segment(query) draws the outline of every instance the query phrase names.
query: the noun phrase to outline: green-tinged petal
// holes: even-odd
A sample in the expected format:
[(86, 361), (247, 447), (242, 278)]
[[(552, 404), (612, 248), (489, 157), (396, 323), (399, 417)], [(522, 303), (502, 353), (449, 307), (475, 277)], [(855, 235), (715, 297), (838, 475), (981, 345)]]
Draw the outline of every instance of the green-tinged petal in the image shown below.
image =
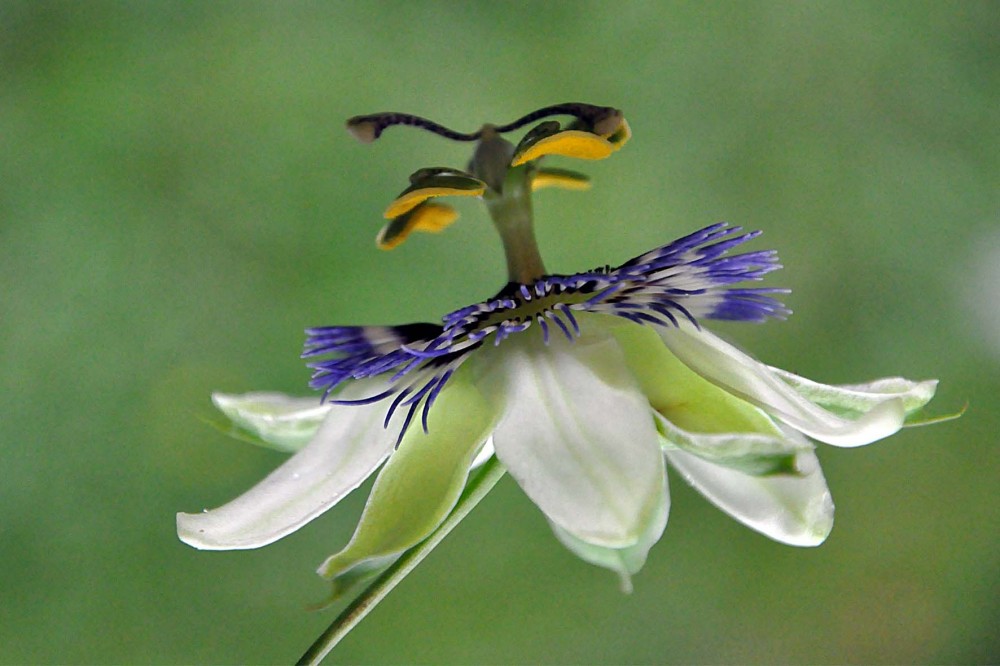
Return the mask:
[(813, 450), (812, 445), (801, 439), (791, 439), (781, 436), (747, 432), (709, 434), (685, 431), (657, 413), (658, 424), (665, 443), (672, 449), (679, 449), (697, 456), (708, 462), (730, 468), (750, 475), (759, 476), (779, 474), (797, 474), (796, 458), (799, 454)]
[(584, 326), (584, 335), (571, 342), (555, 334), (547, 346), (536, 329), (507, 339), (498, 347), (484, 347), (474, 358), (478, 384), (502, 414), (493, 438), (497, 456), (531, 499), (541, 508), (550, 521), (584, 542), (611, 548), (625, 548), (635, 544), (642, 538), (650, 511), (665, 501), (663, 462), (649, 405), (627, 368), (616, 341), (598, 326)]
[(825, 385), (777, 368), (770, 367), (774, 373), (808, 400), (834, 413), (846, 418), (856, 419), (888, 399), (897, 398), (901, 401), (907, 414), (911, 414), (922, 408), (933, 398), (938, 382), (935, 380), (913, 381), (898, 377), (885, 378), (862, 384), (846, 385)]
[(586, 175), (565, 169), (549, 168), (539, 168), (532, 175), (531, 186), (533, 191), (550, 187), (580, 191), (589, 189), (591, 185), (590, 179)]
[[(834, 506), (817, 458), (812, 450), (800, 450), (796, 457), (796, 474), (761, 476), (748, 474), (728, 466), (716, 464), (690, 452), (674, 448), (666, 443), (665, 454), (668, 462), (697, 490), (720, 509), (747, 526), (779, 542), (799, 546), (815, 546), (823, 542), (833, 527)], [(789, 433), (790, 438), (796, 437), (794, 433)]]
[(327, 559), (317, 571), (326, 578), (351, 577), (350, 569), (357, 566), (367, 567), (371, 560), (391, 556), (415, 545), (428, 536), (449, 514), (464, 488), (472, 461), (489, 434), (493, 413), (476, 388), (469, 383), (466, 373), (460, 369), (440, 393), (429, 415), (427, 434), (417, 425), (409, 428), (398, 449), (390, 458), (377, 478), (355, 533), (345, 548)]
[[(307, 445), (250, 490), (234, 500), (214, 510), (193, 514), (178, 513), (177, 518), (178, 537), (183, 541), (199, 549), (212, 550), (248, 549), (264, 546), (292, 532), (329, 509), (366, 479), (392, 451), (399, 419), (394, 419), (389, 429), (383, 428), (386, 405), (376, 403), (369, 405), (331, 405), (327, 417)], [(356, 382), (340, 393), (339, 398), (354, 399), (378, 393), (385, 386), (374, 380)]]
[(606, 139), (591, 132), (580, 130), (564, 130), (540, 139), (521, 149), (516, 153), (511, 163), (513, 168), (548, 155), (558, 155), (573, 158), (595, 160), (607, 158), (616, 148)]
[(610, 548), (588, 543), (574, 536), (553, 523), (550, 524), (557, 538), (571, 551), (586, 562), (612, 570), (619, 575), (623, 592), (630, 593), (632, 589), (631, 576), (637, 573), (645, 563), (649, 551), (660, 538), (666, 526), (669, 513), (669, 495), (667, 487), (667, 477), (663, 476), (664, 486), (663, 501), (655, 506), (646, 521), (644, 530), (635, 544), (622, 548)]
[(612, 331), (620, 345), (630, 369), (638, 381), (651, 406), (672, 424), (689, 432), (704, 433), (756, 433), (780, 437), (782, 431), (761, 410), (703, 378), (683, 363), (666, 347), (658, 334), (649, 326), (626, 323), (612, 327)]
[(447, 196), (480, 196), (485, 192), (486, 183), (474, 177), (459, 173), (443, 173), (439, 174), (428, 175), (419, 179), (400, 194), (390, 205), (384, 213), (384, 217), (391, 220), (405, 214), (421, 203), (432, 197)]
[(289, 453), (293, 453), (299, 450), (313, 437), (331, 408), (331, 404), (321, 404), (318, 397), (295, 397), (273, 392), (254, 392), (239, 395), (218, 393), (212, 393), (212, 400), (216, 407), (230, 419), (234, 425), (252, 435), (247, 440)]
[(690, 368), (713, 383), (762, 408), (772, 416), (813, 438), (833, 445), (850, 447), (868, 444), (893, 434), (902, 427), (905, 417), (903, 398), (890, 396), (856, 418), (845, 418), (813, 403), (801, 395), (767, 366), (759, 362), (705, 330), (697, 330), (685, 323), (679, 328), (657, 327), (657, 331), (671, 352)]
[(412, 231), (439, 233), (453, 223), (458, 217), (458, 213), (452, 208), (446, 205), (428, 202), (422, 202), (407, 212), (385, 224), (376, 237), (376, 244), (380, 249), (387, 250), (393, 249), (402, 243)]

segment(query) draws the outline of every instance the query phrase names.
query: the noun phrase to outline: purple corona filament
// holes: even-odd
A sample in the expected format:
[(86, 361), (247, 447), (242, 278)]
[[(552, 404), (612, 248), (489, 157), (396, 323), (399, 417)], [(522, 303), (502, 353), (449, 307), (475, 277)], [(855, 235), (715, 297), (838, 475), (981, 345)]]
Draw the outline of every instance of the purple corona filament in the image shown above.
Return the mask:
[(780, 267), (775, 251), (767, 250), (728, 255), (730, 250), (758, 236), (760, 232), (741, 233), (743, 229), (718, 223), (636, 257), (615, 268), (607, 267), (573, 275), (546, 275), (531, 284), (510, 283), (492, 299), (445, 314), (442, 325), (424, 323), (399, 326), (358, 326), (309, 328), (302, 358), (313, 359), (307, 365), (314, 370), (310, 387), (322, 390), (324, 401), (345, 381), (384, 376), (387, 388), (367, 398), (331, 401), (343, 404), (368, 404), (394, 396), (384, 420), (387, 428), (397, 408), (408, 407), (399, 435), (400, 441), (419, 408), (422, 426), (426, 433), (428, 411), (447, 381), (473, 350), (481, 346), (492, 334), (494, 346), (538, 323), (545, 344), (551, 336), (550, 322), (571, 341), (580, 335), (580, 326), (572, 311), (611, 314), (641, 324), (676, 328), (683, 319), (698, 328), (699, 318), (755, 322), (785, 317), (791, 312), (771, 294), (789, 293), (786, 288), (731, 288), (736, 283), (758, 280)]

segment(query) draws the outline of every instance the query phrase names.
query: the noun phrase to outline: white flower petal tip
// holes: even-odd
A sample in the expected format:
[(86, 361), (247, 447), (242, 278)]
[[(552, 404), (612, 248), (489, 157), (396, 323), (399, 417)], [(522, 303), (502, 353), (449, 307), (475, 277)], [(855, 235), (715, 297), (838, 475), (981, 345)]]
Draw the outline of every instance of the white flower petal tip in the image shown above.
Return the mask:
[(298, 451), (311, 439), (330, 410), (331, 404), (321, 404), (317, 397), (293, 397), (273, 392), (253, 392), (244, 394), (212, 393), (212, 402), (232, 423), (238, 430), (219, 428), (229, 434), (256, 444), (291, 453)]
[[(830, 445), (847, 448), (863, 446), (881, 440), (894, 434), (902, 428), (907, 416), (903, 400), (894, 398), (878, 404), (868, 412), (855, 420), (826, 427), (805, 425), (800, 430), (806, 434)], [(790, 424), (794, 417), (785, 418), (781, 413), (775, 413), (778, 418)]]
[(614, 549), (631, 547), (641, 539), (651, 508), (664, 502), (664, 464), (648, 403), (626, 366), (620, 349), (610, 334), (585, 335), (572, 342), (554, 336), (546, 346), (540, 336), (520, 336), (504, 341), (503, 347), (484, 350), (480, 382), (485, 396), (495, 396), (502, 415), (492, 437), (499, 458), (516, 481), (552, 523), (586, 543)]
[[(178, 537), (185, 543), (202, 550), (233, 550), (258, 548), (286, 536), (332, 507), (367, 478), (393, 450), (397, 429), (383, 427), (385, 408), (380, 405), (355, 406), (333, 405), (324, 421), (308, 444), (246, 493), (217, 509), (192, 514), (182, 513), (177, 516)], [(358, 386), (357, 391), (370, 390), (364, 386)]]
[[(782, 371), (778, 372), (704, 330), (695, 331), (689, 325), (674, 329), (659, 329), (660, 335), (666, 345), (684, 364), (713, 383), (758, 406), (781, 421), (814, 439), (833, 445), (844, 447), (862, 446), (894, 434), (903, 426), (908, 410), (920, 408), (933, 393), (934, 382), (909, 382), (891, 379), (886, 386), (876, 382), (862, 386), (869, 389), (874, 386), (880, 390), (863, 391), (856, 387), (844, 388), (819, 384)], [(899, 381), (906, 382), (906, 387), (893, 385)], [(895, 390), (885, 390), (892, 384)]]
[(912, 381), (899, 377), (891, 377), (879, 379), (867, 383), (844, 385), (826, 385), (813, 381), (778, 368), (769, 367), (770, 370), (804, 397), (822, 407), (847, 418), (857, 417), (883, 402), (892, 399), (902, 400), (906, 414), (912, 414), (924, 407), (934, 396), (938, 384), (937, 380)]

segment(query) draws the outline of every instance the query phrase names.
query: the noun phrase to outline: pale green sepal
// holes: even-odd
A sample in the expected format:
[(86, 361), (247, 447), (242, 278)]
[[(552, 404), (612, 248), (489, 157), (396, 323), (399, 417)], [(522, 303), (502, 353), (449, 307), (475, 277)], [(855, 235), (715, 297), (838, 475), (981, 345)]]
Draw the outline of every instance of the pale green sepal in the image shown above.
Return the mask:
[(284, 394), (271, 392), (254, 392), (239, 395), (212, 393), (213, 404), (230, 419), (235, 428), (227, 428), (217, 421), (206, 419), (207, 423), (238, 439), (287, 453), (295, 453), (311, 439), (329, 412), (331, 404), (321, 404), (317, 397), (292, 397)]
[(800, 473), (796, 465), (797, 456), (803, 452), (813, 451), (813, 447), (807, 441), (754, 433), (734, 433), (714, 434), (693, 433), (678, 427), (657, 412), (657, 425), (663, 437), (661, 443), (669, 450), (680, 449), (711, 463), (724, 466), (754, 476), (783, 475), (796, 475)]
[(465, 486), (472, 461), (487, 438), (494, 419), (493, 413), (478, 391), (468, 380), (465, 372), (459, 371), (440, 393), (430, 414), (427, 433), (416, 423), (409, 428), (398, 449), (394, 452), (378, 475), (354, 535), (344, 549), (328, 558), (317, 570), (320, 575), (346, 584), (356, 577), (350, 570), (359, 566), (369, 567), (372, 560), (398, 554), (425, 539), (450, 513)]
[(627, 594), (633, 591), (631, 576), (639, 572), (645, 563), (650, 549), (660, 539), (667, 523), (670, 506), (666, 475), (664, 476), (664, 489), (663, 500), (654, 506), (645, 528), (635, 544), (622, 548), (611, 548), (588, 543), (566, 531), (550, 521), (554, 533), (561, 543), (576, 555), (586, 562), (612, 570), (619, 575), (622, 592)]
[(919, 427), (941, 423), (958, 419), (964, 415), (968, 408), (968, 404), (965, 404), (960, 411), (954, 413), (934, 416), (929, 416), (923, 417), (915, 415), (909, 415), (904, 423), (904, 427)]
[(772, 371), (801, 395), (816, 404), (844, 418), (857, 418), (863, 415), (881, 403), (893, 398), (901, 400), (907, 415), (912, 414), (926, 405), (934, 396), (938, 380), (913, 381), (898, 377), (883, 378), (868, 383), (848, 385), (825, 385), (777, 368), (771, 367)]

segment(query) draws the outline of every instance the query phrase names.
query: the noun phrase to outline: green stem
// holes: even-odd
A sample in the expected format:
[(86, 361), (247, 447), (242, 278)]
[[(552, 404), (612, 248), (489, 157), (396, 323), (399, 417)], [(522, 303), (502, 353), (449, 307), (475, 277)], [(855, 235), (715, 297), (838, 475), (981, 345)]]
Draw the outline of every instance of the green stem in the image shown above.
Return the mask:
[(478, 474), (469, 482), (454, 509), (439, 527), (422, 542), (404, 553), (377, 578), (340, 614), (299, 659), (298, 664), (320, 664), (330, 651), (434, 549), (488, 493), (505, 473), (505, 469), (493, 455), (480, 469)]

